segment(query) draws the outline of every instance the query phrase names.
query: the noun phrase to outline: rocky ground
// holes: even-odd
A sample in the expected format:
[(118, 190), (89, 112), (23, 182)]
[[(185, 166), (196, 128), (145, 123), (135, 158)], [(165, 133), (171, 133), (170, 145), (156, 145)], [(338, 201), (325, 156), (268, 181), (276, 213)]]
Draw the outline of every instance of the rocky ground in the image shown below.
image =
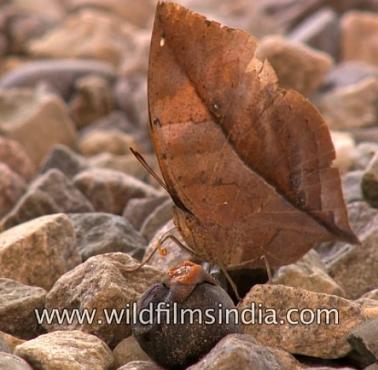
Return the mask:
[[(162, 280), (165, 270), (190, 256), (171, 241), (166, 242), (167, 256), (155, 255), (147, 265), (133, 273), (127, 271), (156, 246), (161, 236), (172, 227), (172, 201), (131, 154), (130, 145), (142, 152), (147, 161), (158, 171), (149, 137), (146, 89), (148, 52), (154, 11), (154, 0), (0, 0), (0, 369), (42, 370), (159, 370), (131, 334), (131, 325), (107, 325), (96, 323), (71, 323), (38, 325), (34, 309), (84, 309), (121, 308), (138, 300), (151, 285)], [(335, 165), (340, 169), (351, 225), (361, 241), (359, 247), (338, 243), (318, 246), (296, 263), (276, 270), (272, 284), (263, 284), (267, 278), (260, 272), (250, 271), (243, 275), (245, 297), (239, 307), (256, 302), (283, 312), (292, 307), (335, 308), (341, 313), (339, 325), (246, 325), (243, 334), (231, 334), (223, 338), (207, 355), (191, 366), (191, 370), (234, 369), (285, 370), (378, 369), (378, 2), (374, 0), (228, 0), (181, 0), (182, 4), (232, 26), (243, 28), (259, 38), (258, 56), (269, 60), (276, 71), (282, 87), (296, 89), (316, 104), (330, 128), (337, 154)]]

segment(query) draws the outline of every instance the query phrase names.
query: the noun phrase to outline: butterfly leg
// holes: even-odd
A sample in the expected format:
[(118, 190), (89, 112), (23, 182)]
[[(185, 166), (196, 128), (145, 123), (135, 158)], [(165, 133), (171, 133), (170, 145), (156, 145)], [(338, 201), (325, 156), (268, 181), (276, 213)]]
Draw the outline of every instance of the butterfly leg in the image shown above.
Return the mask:
[(235, 296), (239, 302), (241, 299), (240, 295), (239, 295), (237, 287), (234, 281), (233, 280), (225, 267), (221, 265), (219, 265), (220, 268), (222, 272), (226, 278), (226, 279), (230, 285), (233, 292), (234, 292)]
[(261, 259), (263, 259), (265, 264), (267, 274), (268, 278), (268, 283), (272, 284), (272, 271), (268, 260), (265, 254), (261, 256)]

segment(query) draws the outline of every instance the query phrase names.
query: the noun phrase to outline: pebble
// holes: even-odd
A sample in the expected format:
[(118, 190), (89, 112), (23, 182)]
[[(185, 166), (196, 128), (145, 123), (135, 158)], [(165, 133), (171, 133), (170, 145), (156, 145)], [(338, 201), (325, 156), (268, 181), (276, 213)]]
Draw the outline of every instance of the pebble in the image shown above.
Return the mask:
[(52, 169), (38, 177), (32, 182), (27, 191), (20, 199), (11, 212), (3, 219), (2, 226), (6, 229), (12, 227), (40, 216), (45, 215), (63, 212), (64, 213), (74, 213), (91, 212), (95, 210), (89, 200), (83, 195), (63, 173), (56, 169)]
[(365, 200), (373, 207), (378, 208), (378, 152), (376, 152), (374, 156), (371, 160), (366, 169), (362, 177), (361, 184), (362, 193)]
[[(260, 325), (248, 324), (244, 326), (244, 333), (254, 336), (259, 343), (267, 346), (280, 348), (293, 354), (297, 354), (325, 359), (334, 359), (344, 357), (351, 349), (347, 339), (350, 330), (363, 321), (359, 304), (337, 296), (313, 292), (298, 288), (287, 287), (282, 285), (264, 284), (266, 285), (255, 285), (239, 305), (239, 309), (250, 309), (253, 302), (257, 310), (260, 303), (264, 309), (274, 309), (277, 313), (278, 325), (270, 325), (264, 322)], [(299, 309), (308, 309), (315, 310), (319, 308), (338, 310), (339, 324), (334, 321), (326, 323), (324, 314), (320, 316), (321, 321), (310, 325), (300, 324), (293, 326), (285, 320), (287, 311), (293, 307)], [(335, 315), (330, 314), (330, 320), (335, 320)], [(295, 314), (293, 319), (298, 321), (299, 315)], [(305, 316), (306, 320), (310, 316)]]
[(29, 158), (24, 149), (22, 145), (17, 142), (13, 140), (2, 137), (0, 137), (0, 162), (4, 163), (16, 173), (20, 176), (26, 180), (30, 180), (34, 174), (36, 169), (34, 165)]
[(67, 112), (63, 102), (55, 95), (48, 92), (44, 89), (29, 90), (23, 89), (12, 89), (8, 90), (0, 90), (0, 130), (3, 135), (22, 144), (27, 154), (37, 167), (40, 162), (53, 146), (58, 143), (73, 146), (76, 144), (76, 133), (74, 125)]
[(160, 367), (154, 363), (149, 361), (133, 361), (117, 369), (118, 370), (162, 370), (164, 369)]
[(336, 153), (336, 158), (332, 165), (338, 168), (341, 173), (344, 173), (351, 169), (354, 163), (356, 155), (356, 147), (355, 142), (352, 135), (347, 132), (331, 131), (331, 136), (332, 140)]
[(33, 370), (27, 362), (21, 358), (12, 354), (2, 352), (1, 354), (0, 352), (0, 370)]
[(378, 15), (375, 13), (371, 13), (356, 11), (350, 11), (343, 15), (341, 22), (341, 48), (343, 60), (359, 60), (378, 66), (378, 48), (376, 36), (378, 32)]
[(141, 348), (135, 337), (132, 335), (122, 340), (113, 350), (113, 355), (115, 360), (114, 367), (117, 368), (127, 364), (131, 362), (138, 361), (150, 361), (149, 357)]
[(355, 161), (354, 168), (360, 170), (365, 170), (366, 168), (369, 164), (371, 160), (378, 151), (378, 144), (374, 142), (363, 142), (359, 144), (358, 144), (356, 148), (356, 156)]
[(363, 200), (363, 197), (361, 189), (361, 185), (362, 177), (365, 171), (359, 170), (352, 171), (345, 173), (342, 177), (342, 186), (344, 198), (347, 203), (350, 203)]
[(378, 288), (376, 289), (374, 289), (365, 293), (365, 294), (361, 296), (361, 298), (365, 298), (369, 299), (378, 300)]
[(126, 322), (126, 312), (122, 318), (122, 323), (118, 324), (113, 320), (111, 324), (107, 324), (103, 309), (110, 308), (120, 310), (125, 308), (138, 300), (147, 288), (151, 285), (162, 279), (163, 275), (159, 270), (148, 265), (135, 272), (127, 272), (128, 269), (138, 266), (138, 262), (125, 253), (109, 253), (92, 257), (72, 270), (63, 275), (55, 284), (48, 294), (46, 300), (46, 309), (69, 309), (90, 310), (97, 309), (95, 319), (92, 324), (85, 322), (80, 324), (77, 320), (70, 324), (66, 322), (60, 324), (56, 322), (44, 325), (48, 331), (78, 329), (96, 335), (112, 347), (116, 346), (120, 341), (131, 334), (131, 327)]
[(3, 341), (9, 349), (9, 353), (13, 353), (17, 345), (21, 344), (26, 341), (22, 339), (21, 339), (4, 332), (0, 331), (0, 337), (1, 341)]
[(38, 218), (10, 229), (4, 232), (0, 233), (0, 277), (12, 279), (27, 285), (37, 286), (49, 290), (57, 279), (63, 274), (81, 262), (80, 256), (74, 245), (75, 239), (74, 228), (67, 215), (61, 214), (57, 214)]
[(47, 292), (43, 289), (38, 287), (25, 285), (13, 280), (2, 278), (0, 278), (0, 330), (18, 337), (26, 339), (29, 339), (42, 333), (41, 327), (38, 323), (35, 316), (35, 309), (40, 310), (44, 308), (45, 298)]
[(3, 352), (7, 353), (11, 353), (11, 351), (6, 342), (0, 337), (0, 355)]
[(149, 196), (155, 196), (159, 195), (158, 191), (141, 181), (118, 171), (103, 169), (90, 169), (79, 174), (74, 178), (74, 184), (92, 203), (97, 212), (105, 212), (117, 214), (122, 214), (124, 208), (130, 199), (135, 198), (141, 198)]
[(52, 333), (45, 334), (17, 346), (15, 354), (25, 359), (30, 365), (36, 369), (45, 370), (55, 369), (64, 370), (81, 370), (85, 369), (98, 370), (108, 370), (112, 365), (114, 360), (111, 352), (107, 345), (95, 336), (76, 330), (68, 331), (56, 331)]
[(303, 44), (290, 41), (280, 36), (266, 36), (260, 43), (256, 51), (257, 57), (261, 60), (268, 59), (277, 74), (280, 86), (286, 89), (293, 89), (298, 91), (305, 96), (309, 96), (319, 87), (333, 63), (331, 57), (325, 53), (311, 48)]
[(139, 232), (134, 229), (123, 217), (106, 213), (80, 213), (78, 214), (70, 214), (69, 216), (74, 226), (76, 238), (76, 246), (80, 253), (82, 260), (84, 261), (93, 256), (106, 253), (117, 252), (127, 253), (131, 256), (139, 260), (143, 257), (146, 242)]

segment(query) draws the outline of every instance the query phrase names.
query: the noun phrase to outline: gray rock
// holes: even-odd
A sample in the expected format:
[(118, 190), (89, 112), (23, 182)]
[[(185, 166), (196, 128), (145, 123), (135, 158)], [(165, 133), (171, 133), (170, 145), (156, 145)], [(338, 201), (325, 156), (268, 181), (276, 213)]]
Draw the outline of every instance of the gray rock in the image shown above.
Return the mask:
[[(344, 357), (352, 349), (347, 341), (347, 337), (351, 329), (363, 321), (360, 305), (351, 301), (333, 295), (311, 292), (303, 289), (288, 287), (281, 285), (264, 284), (266, 285), (255, 285), (239, 305), (239, 310), (250, 309), (258, 315), (260, 306), (264, 309), (274, 310), (274, 314), (277, 324), (270, 324), (264, 320), (261, 324), (252, 323), (244, 325), (244, 333), (253, 335), (259, 343), (266, 346), (277, 347), (293, 354), (298, 354), (325, 359), (332, 359)], [(300, 321), (298, 312), (291, 314), (289, 318), (299, 323), (294, 325), (288, 322), (288, 312), (290, 308), (303, 309), (310, 309), (317, 321), (306, 324)], [(326, 314), (314, 314), (319, 312), (319, 308), (330, 310)], [(252, 316), (246, 314), (246, 319), (251, 320)], [(309, 320), (309, 316), (303, 314), (304, 319)]]
[(34, 339), (17, 346), (15, 354), (23, 358), (32, 366), (36, 369), (47, 370), (51, 369), (68, 370), (81, 370), (85, 369), (98, 370), (107, 370), (113, 365), (113, 358), (112, 353), (106, 344), (95, 336), (75, 330), (72, 331), (58, 331), (42, 335)]
[(378, 207), (378, 151), (371, 160), (366, 169), (363, 175), (361, 183), (361, 187), (363, 196), (366, 201), (372, 206), (376, 208)]
[(127, 253), (137, 259), (142, 259), (144, 252), (146, 243), (142, 236), (123, 217), (105, 213), (82, 213), (80, 214), (70, 214), (69, 216), (74, 225), (76, 237), (76, 245), (79, 251), (83, 261), (95, 255), (113, 252), (120, 252)]
[(153, 211), (167, 199), (167, 196), (158, 196), (160, 197), (155, 197), (137, 198), (131, 199), (126, 206), (123, 212), (123, 216), (138, 230), (141, 228), (144, 222), (147, 218)]
[(63, 174), (69, 178), (73, 177), (82, 171), (88, 169), (88, 165), (83, 157), (76, 153), (68, 147), (63, 145), (56, 145), (49, 153), (42, 163), (40, 169), (40, 173), (45, 173), (52, 169), (56, 169), (60, 170)]
[(158, 191), (141, 181), (123, 173), (117, 171), (102, 169), (91, 169), (80, 173), (74, 179), (74, 183), (92, 203), (96, 211), (118, 214), (121, 214), (128, 201), (133, 198), (140, 198), (159, 195)]
[(22, 339), (21, 339), (4, 332), (0, 331), (0, 342), (2, 342), (8, 349), (9, 350), (4, 352), (6, 352), (13, 353), (15, 349), (16, 346), (26, 341)]
[(114, 349), (113, 353), (115, 360), (115, 367), (117, 368), (127, 364), (131, 362), (138, 361), (151, 361), (149, 357), (142, 349), (137, 341), (132, 335), (122, 340)]
[(35, 179), (29, 187), (27, 191), (20, 199), (12, 211), (6, 216), (2, 222), (2, 226), (6, 229), (38, 217), (45, 215), (63, 212), (64, 213), (75, 213), (90, 212), (94, 211), (92, 204), (86, 198), (61, 171), (51, 168), (48, 172)]
[(35, 310), (40, 310), (44, 308), (45, 298), (47, 292), (42, 288), (25, 285), (10, 279), (0, 278), (0, 330), (1, 330), (24, 339), (29, 339), (43, 332), (42, 328), (37, 322), (35, 314)]
[(378, 151), (378, 144), (374, 142), (361, 142), (361, 143), (357, 145), (355, 153), (356, 153), (354, 168), (357, 170), (365, 170), (366, 168), (369, 164), (371, 160)]
[[(9, 348), (7, 344), (4, 340), (4, 339), (0, 337), (0, 355), (3, 352), (7, 353), (11, 353), (11, 349)], [(0, 368), (1, 370), (1, 366)]]
[(63, 274), (81, 262), (80, 256), (75, 247), (75, 240), (74, 229), (72, 224), (67, 216), (63, 214), (57, 214), (38, 218), (8, 230), (0, 234), (0, 277), (12, 279), (28, 285), (37, 286), (49, 290), (57, 279)]
[(162, 279), (163, 275), (159, 270), (147, 265), (135, 272), (127, 271), (140, 265), (133, 258), (124, 253), (109, 253), (92, 257), (64, 275), (58, 280), (48, 294), (46, 300), (46, 308), (50, 310), (55, 308), (72, 310), (77, 309), (82, 310), (86, 309), (90, 311), (96, 309), (95, 319), (92, 324), (88, 322), (80, 323), (76, 320), (72, 323), (65, 322), (61, 324), (54, 322), (50, 325), (45, 324), (47, 331), (79, 329), (89, 333), (94, 334), (102, 339), (112, 347), (131, 334), (131, 326), (127, 324), (125, 310), (121, 320), (121, 324), (117, 324), (114, 319), (109, 325), (106, 320), (104, 309), (109, 308), (121, 310), (136, 301), (150, 285)]
[(26, 361), (25, 361), (21, 358), (12, 354), (6, 353), (0, 353), (0, 370), (33, 370)]
[(344, 198), (347, 203), (350, 203), (358, 201), (362, 201), (363, 199), (361, 188), (361, 183), (364, 172), (360, 170), (355, 170), (357, 171), (352, 171), (348, 172), (342, 176), (342, 186)]
[(155, 208), (153, 212), (146, 218), (141, 228), (141, 233), (147, 241), (150, 241), (159, 229), (167, 223), (173, 216), (173, 203), (171, 199), (167, 199), (166, 201)]

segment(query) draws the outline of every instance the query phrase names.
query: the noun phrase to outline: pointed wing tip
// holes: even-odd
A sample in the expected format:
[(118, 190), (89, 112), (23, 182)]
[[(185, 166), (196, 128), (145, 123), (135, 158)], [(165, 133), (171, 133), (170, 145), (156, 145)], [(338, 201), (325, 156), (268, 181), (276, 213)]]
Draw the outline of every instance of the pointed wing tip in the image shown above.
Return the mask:
[(348, 243), (349, 244), (355, 245), (359, 245), (362, 243), (352, 230), (347, 230), (349, 231), (343, 231), (339, 238), (340, 240)]

